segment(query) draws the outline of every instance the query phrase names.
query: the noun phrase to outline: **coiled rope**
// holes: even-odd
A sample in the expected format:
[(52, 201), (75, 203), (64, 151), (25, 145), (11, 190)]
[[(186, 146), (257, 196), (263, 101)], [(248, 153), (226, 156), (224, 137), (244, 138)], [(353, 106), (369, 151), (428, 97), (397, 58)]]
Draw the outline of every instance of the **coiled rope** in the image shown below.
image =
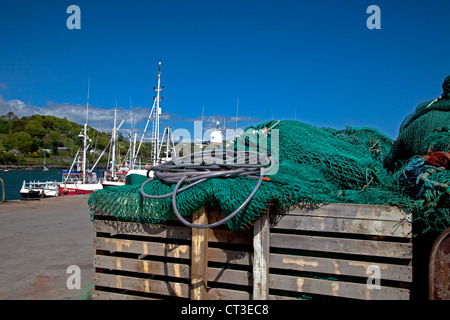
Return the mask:
[[(270, 171), (274, 165), (271, 157), (266, 155), (262, 156), (255, 152), (249, 151), (238, 151), (218, 149), (210, 150), (193, 153), (182, 157), (177, 157), (170, 161), (157, 166), (152, 167), (147, 173), (148, 179), (141, 185), (140, 190), (141, 194), (146, 198), (153, 199), (160, 199), (172, 197), (172, 207), (178, 219), (187, 226), (193, 228), (212, 228), (227, 222), (248, 205), (260, 187), (264, 178), (264, 173)], [(243, 203), (233, 212), (221, 220), (210, 224), (201, 225), (192, 223), (183, 218), (178, 210), (176, 202), (176, 195), (196, 185), (209, 179), (218, 178), (233, 178), (242, 176), (257, 179), (257, 183), (252, 191)], [(176, 184), (173, 191), (164, 195), (148, 195), (144, 190), (145, 185), (155, 179), (160, 180), (168, 184)], [(150, 172), (154, 171), (153, 177), (149, 177)], [(184, 183), (190, 184), (180, 188)]]

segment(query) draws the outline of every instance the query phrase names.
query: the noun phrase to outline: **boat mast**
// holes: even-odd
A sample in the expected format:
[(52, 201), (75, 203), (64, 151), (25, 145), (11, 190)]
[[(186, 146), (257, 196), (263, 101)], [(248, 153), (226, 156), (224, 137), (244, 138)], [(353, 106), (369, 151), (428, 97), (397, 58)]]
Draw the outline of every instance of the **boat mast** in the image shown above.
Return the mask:
[[(157, 98), (153, 97), (154, 102), (152, 107), (139, 143), (137, 149), (134, 154), (133, 161), (133, 166), (135, 166), (135, 162), (140, 151), (143, 142), (145, 138), (145, 136), (149, 123), (153, 120), (152, 135), (150, 139), (146, 139), (153, 141), (154, 145), (153, 146), (153, 165), (157, 165), (158, 160), (158, 156), (157, 154), (158, 150), (159, 132), (159, 116), (161, 113), (161, 109), (159, 106), (159, 101), (163, 100), (163, 97), (160, 98), (160, 91), (164, 89), (164, 86), (160, 87), (160, 74), (161, 74), (160, 70), (161, 62), (159, 62), (158, 67), (159, 72), (157, 77), (158, 79), (158, 86), (153, 88), (157, 93)], [(135, 145), (136, 141), (137, 135), (135, 135)]]
[(133, 141), (134, 131), (134, 117), (132, 112), (132, 108), (131, 97), (130, 98), (130, 117), (131, 121), (130, 130), (130, 134), (129, 139), (130, 137), (129, 150), (129, 168), (130, 170), (134, 169), (135, 148), (135, 141)]
[(159, 62), (158, 67), (158, 77), (157, 75), (158, 81), (157, 87), (156, 89), (154, 88), (155, 91), (157, 91), (156, 103), (155, 124), (155, 137), (154, 150), (154, 154), (153, 165), (158, 165), (158, 157), (159, 145), (158, 147), (159, 139), (159, 117), (161, 113), (161, 108), (159, 102), (164, 98), (160, 98), (160, 91), (164, 89), (164, 87), (161, 88), (160, 84), (161, 80), (160, 78), (161, 72), (161, 62)]
[(116, 107), (114, 111), (114, 123), (112, 135), (112, 143), (111, 162), (111, 175), (113, 179), (115, 177), (116, 159), (116, 152), (117, 132), (116, 124), (117, 104), (117, 99), (116, 102)]
[(86, 121), (84, 125), (83, 142), (83, 151), (82, 170), (82, 181), (84, 185), (86, 181), (86, 168), (87, 140), (87, 125), (88, 119), (89, 99), (90, 80), (90, 76), (88, 79), (87, 104), (86, 115)]

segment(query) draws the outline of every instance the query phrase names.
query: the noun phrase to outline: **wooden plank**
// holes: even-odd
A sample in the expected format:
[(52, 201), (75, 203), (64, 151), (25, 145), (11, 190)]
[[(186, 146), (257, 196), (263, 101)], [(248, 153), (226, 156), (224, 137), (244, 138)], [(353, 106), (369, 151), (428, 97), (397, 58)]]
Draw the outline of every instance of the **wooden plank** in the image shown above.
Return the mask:
[(253, 252), (233, 250), (214, 248), (208, 247), (208, 261), (214, 262), (218, 262), (226, 264), (235, 264), (251, 266), (253, 263)]
[(396, 221), (373, 220), (333, 217), (321, 217), (311, 216), (289, 215), (285, 215), (281, 216), (275, 216), (275, 221), (279, 221), (271, 228), (276, 229), (283, 229), (307, 231), (329, 232), (355, 234), (359, 234), (398, 237), (411, 237), (412, 228), (411, 223), (406, 220)]
[[(208, 229), (202, 228), (192, 228), (192, 238), (191, 261), (191, 300), (207, 300), (207, 283), (208, 275), (207, 277), (208, 267)], [(204, 225), (208, 224), (208, 217), (205, 208), (203, 207), (193, 214), (193, 223), (196, 224)]]
[(94, 273), (93, 278), (93, 284), (97, 286), (101, 286), (120, 289), (136, 291), (150, 293), (154, 293), (185, 298), (189, 298), (189, 287), (187, 284), (168, 281), (139, 278), (127, 276), (123, 276), (103, 273)]
[(392, 221), (397, 222), (406, 218), (411, 221), (411, 212), (406, 212), (397, 207), (392, 206), (378, 205), (349, 204), (345, 203), (315, 204), (310, 204), (304, 203), (305, 204), (300, 204), (285, 213), (291, 215), (300, 215), (302, 216), (309, 215), (313, 216), (356, 219), (364, 219), (382, 221)]
[(132, 295), (124, 293), (117, 293), (98, 290), (93, 290), (92, 296), (92, 300), (161, 300), (161, 299), (146, 297), (134, 295)]
[(308, 293), (347, 298), (371, 300), (409, 300), (410, 293), (408, 289), (388, 287), (381, 286), (379, 289), (370, 289), (366, 284), (326, 280), (282, 275), (274, 274), (270, 274), (270, 288)]
[(100, 220), (94, 220), (94, 232), (117, 234), (135, 235), (139, 236), (156, 237), (191, 240), (191, 232), (190, 228), (179, 226), (157, 225), (146, 224), (131, 222), (122, 221)]
[(190, 274), (189, 271), (189, 265), (185, 264), (163, 262), (159, 261), (154, 261), (125, 258), (107, 256), (95, 255), (94, 258), (94, 267), (114, 270), (135, 272), (145, 274), (149, 274), (160, 275), (183, 278), (188, 279)]
[(211, 300), (248, 300), (251, 298), (251, 294), (245, 291), (241, 291), (228, 289), (218, 288), (210, 288), (208, 291), (208, 299)]
[(228, 269), (222, 268), (218, 268), (208, 267), (208, 281), (214, 282), (227, 283), (232, 284), (249, 286), (253, 285), (253, 278), (252, 273), (248, 271)]
[(372, 273), (367, 269), (371, 266), (376, 265), (380, 270), (380, 279), (408, 282), (412, 282), (412, 267), (408, 266), (391, 264), (338, 259), (314, 257), (289, 255), (270, 253), (270, 267), (273, 268), (283, 269), (297, 271), (301, 271), (341, 275), (360, 277), (369, 277)]
[(393, 258), (408, 259), (412, 258), (412, 243), (400, 243), (384, 241), (376, 241), (340, 238), (285, 234), (271, 233), (270, 242), (271, 247), (278, 248), (286, 248), (304, 250), (329, 252), (347, 254), (352, 254), (387, 257)]
[(190, 245), (181, 245), (155, 242), (132, 240), (98, 237), (94, 237), (94, 249), (115, 252), (121, 252), (160, 256), (175, 258), (190, 259)]
[(253, 300), (267, 300), (269, 292), (268, 283), (269, 285), (269, 256), (270, 242), (269, 244), (270, 236), (269, 221), (268, 214), (262, 214), (257, 220), (254, 225), (254, 229), (253, 244), (254, 248), (253, 269)]

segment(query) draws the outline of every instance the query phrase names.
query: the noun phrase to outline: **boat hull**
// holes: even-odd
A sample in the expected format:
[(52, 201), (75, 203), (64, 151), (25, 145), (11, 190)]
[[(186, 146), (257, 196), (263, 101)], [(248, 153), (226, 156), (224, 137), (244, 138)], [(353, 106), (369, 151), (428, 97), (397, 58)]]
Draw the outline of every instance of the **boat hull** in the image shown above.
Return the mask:
[(41, 192), (36, 190), (28, 190), (22, 191), (21, 189), (20, 193), (23, 199), (37, 199), (41, 197)]
[[(147, 171), (149, 170), (141, 169), (137, 169), (133, 170), (130, 170), (126, 176), (125, 179), (125, 184), (128, 185), (140, 185), (148, 179), (147, 176)], [(149, 172), (152, 176), (153, 172), (153, 171)]]
[(56, 181), (24, 181), (20, 190), (20, 193), (23, 199), (33, 199), (58, 196), (59, 195), (58, 184)]
[(90, 194), (97, 190), (99, 190), (103, 188), (102, 184), (100, 183), (93, 183), (91, 184), (61, 184), (59, 187), (59, 195), (62, 196), (74, 195), (83, 194)]
[(119, 181), (103, 181), (102, 184), (103, 188), (111, 186), (124, 186), (125, 184), (125, 182)]

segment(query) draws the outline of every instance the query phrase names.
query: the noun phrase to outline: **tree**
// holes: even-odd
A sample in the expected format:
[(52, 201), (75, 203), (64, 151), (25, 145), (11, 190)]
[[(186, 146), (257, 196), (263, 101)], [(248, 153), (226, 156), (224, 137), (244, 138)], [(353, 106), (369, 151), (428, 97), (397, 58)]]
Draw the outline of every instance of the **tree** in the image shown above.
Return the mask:
[(22, 117), (21, 119), (15, 119), (11, 120), (10, 124), (12, 132), (18, 132), (23, 130), (28, 121), (26, 117)]
[(23, 143), (19, 146), (19, 150), (24, 153), (29, 153), (38, 151), (39, 147), (39, 145), (36, 141), (32, 140), (33, 141), (27, 141)]
[(17, 133), (16, 132), (15, 136), (18, 140), (21, 145), (22, 143), (32, 141), (32, 139), (31, 135), (24, 131), (21, 131)]
[(40, 138), (42, 138), (45, 136), (46, 132), (45, 128), (36, 120), (31, 120), (25, 125), (24, 130), (24, 131), (28, 133), (32, 136), (36, 136)]
[(43, 119), (42, 126), (46, 129), (50, 131), (52, 131), (54, 128), (55, 127), (54, 122), (50, 117), (46, 117), (44, 120)]
[(19, 141), (15, 135), (13, 134), (9, 134), (4, 138), (3, 142), (3, 146), (4, 146), (6, 150), (15, 149), (17, 149), (19, 145)]
[(10, 121), (7, 120), (3, 118), (4, 116), (0, 119), (0, 133), (9, 133), (10, 127)]
[(18, 162), (18, 158), (12, 153), (6, 152), (8, 153), (4, 153), (3, 156), (4, 162), (6, 162), (8, 164), (16, 164)]
[(28, 153), (31, 152), (31, 148), (33, 143), (30, 141), (28, 141), (23, 143), (19, 146), (19, 150), (24, 153)]
[(56, 141), (60, 140), (61, 138), (61, 134), (57, 131), (53, 131), (49, 133), (49, 136), (51, 140)]
[(53, 154), (57, 155), (59, 154), (58, 149), (58, 147), (63, 147), (64, 145), (62, 141), (53, 141), (52, 144), (52, 150)]

